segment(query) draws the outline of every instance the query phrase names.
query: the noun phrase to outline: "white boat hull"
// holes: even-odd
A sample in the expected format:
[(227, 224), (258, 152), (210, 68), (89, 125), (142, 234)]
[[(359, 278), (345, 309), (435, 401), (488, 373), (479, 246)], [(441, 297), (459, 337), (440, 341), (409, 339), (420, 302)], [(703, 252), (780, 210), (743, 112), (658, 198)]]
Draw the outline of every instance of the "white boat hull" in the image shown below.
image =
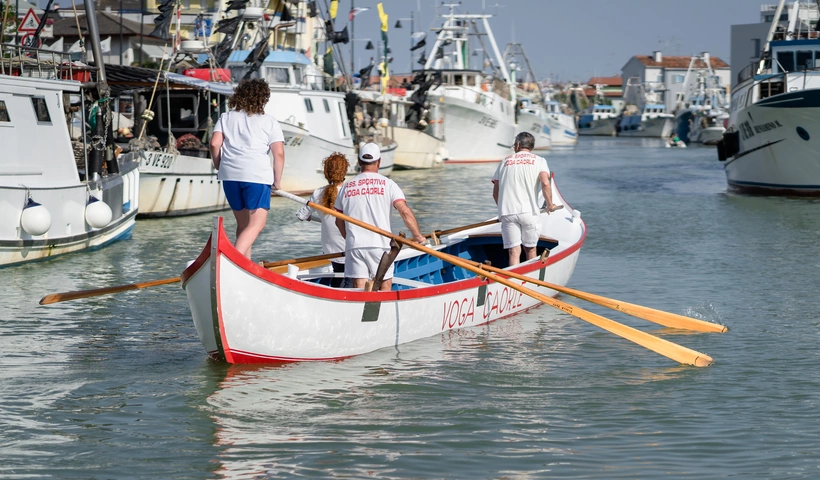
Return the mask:
[[(541, 303), (511, 288), (476, 277), (402, 290), (379, 292), (332, 288), (272, 272), (250, 261), (233, 249), (222, 227), (221, 218), (216, 218), (209, 243), (196, 261), (183, 272), (182, 278), (196, 330), (207, 353), (213, 358), (230, 363), (258, 363), (340, 359), (398, 345), (452, 330), (485, 324), (537, 306)], [(571, 209), (565, 208), (561, 214), (542, 215), (544, 234), (556, 236), (557, 243), (544, 263), (538, 259), (516, 266), (516, 272), (564, 286), (572, 275), (585, 235), (585, 227), (579, 217), (573, 220)], [(500, 227), (496, 224), (460, 233), (458, 238), (444, 238), (443, 248), (476, 235), (498, 232)], [(531, 289), (553, 296), (558, 292), (528, 284)], [(421, 255), (411, 250), (403, 250), (398, 259)], [(554, 194), (558, 203), (564, 203), (558, 194)]]
[(403, 127), (392, 127), (390, 130), (397, 144), (397, 148), (394, 157), (394, 169), (428, 169), (441, 166), (443, 161), (447, 156), (446, 149), (443, 141), (422, 131)]
[[(550, 121), (549, 126), (551, 134), (551, 142), (553, 146), (568, 145), (576, 145), (578, 134), (574, 119), (572, 116), (564, 114), (550, 114)], [(558, 118), (553, 117), (558, 116)]]
[(772, 96), (739, 111), (736, 118), (741, 122), (734, 129), (739, 132), (739, 152), (725, 161), (724, 166), (728, 184), (732, 189), (754, 193), (820, 196), (820, 149), (816, 140), (810, 137), (820, 131), (820, 89), (810, 89)]
[(673, 117), (669, 116), (670, 117), (656, 117), (643, 120), (641, 122), (637, 129), (618, 132), (618, 136), (629, 137), (667, 138), (672, 134), (674, 125)]
[(483, 108), (480, 104), (456, 98), (445, 96), (442, 106), (445, 129), (445, 143), (449, 156), (446, 163), (476, 163), (499, 162), (505, 157), (512, 153), (512, 145), (515, 134), (515, 128), (511, 119), (498, 115), (493, 111)]
[(229, 208), (221, 183), (217, 178), (217, 173), (210, 158), (196, 157), (180, 154), (174, 154), (157, 151), (140, 151), (136, 153), (140, 161), (140, 196), (142, 200), (139, 213), (139, 217), (156, 217), (177, 216), (219, 211)]
[(610, 118), (605, 118), (593, 120), (590, 122), (589, 127), (583, 128), (578, 128), (577, 131), (578, 135), (585, 136), (612, 136), (616, 135), (616, 127), (618, 120), (617, 116)]
[(690, 141), (707, 145), (716, 145), (721, 140), (726, 130), (724, 127), (713, 126), (715, 127), (708, 127), (697, 132), (693, 132), (695, 137), (690, 133)]
[[(122, 176), (111, 180), (112, 185), (105, 185), (103, 192), (92, 190), (90, 193), (106, 203), (112, 209), (113, 217), (109, 224), (101, 228), (94, 228), (88, 224), (85, 215), (89, 191), (84, 183), (66, 187), (44, 188), (29, 188), (28, 192), (33, 199), (45, 207), (51, 215), (51, 227), (44, 235), (32, 236), (21, 227), (21, 217), (26, 200), (27, 191), (25, 187), (0, 187), (0, 262), (2, 266), (43, 259), (63, 254), (100, 248), (112, 242), (129, 237), (134, 226), (139, 202), (139, 172), (135, 164), (121, 163)], [(103, 179), (104, 184), (110, 181)]]
[(282, 189), (288, 192), (300, 195), (310, 194), (316, 189), (327, 184), (323, 171), (323, 160), (331, 154), (337, 152), (343, 153), (354, 166), (356, 161), (356, 154), (352, 144), (349, 145), (335, 142), (313, 135), (307, 130), (285, 122), (279, 121), (285, 137), (285, 166), (281, 185)]
[(535, 114), (524, 110), (519, 111), (518, 122), (516, 126), (516, 132), (527, 131), (531, 133), (535, 139), (534, 151), (543, 151), (550, 150), (552, 146), (552, 138), (550, 126), (546, 120)]

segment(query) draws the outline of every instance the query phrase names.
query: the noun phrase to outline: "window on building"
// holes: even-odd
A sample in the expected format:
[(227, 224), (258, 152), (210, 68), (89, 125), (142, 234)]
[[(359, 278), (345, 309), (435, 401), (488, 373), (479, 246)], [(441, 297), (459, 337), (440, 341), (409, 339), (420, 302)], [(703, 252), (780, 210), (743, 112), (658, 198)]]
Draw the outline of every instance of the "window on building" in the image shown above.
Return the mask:
[(788, 51), (783, 52), (777, 52), (777, 61), (782, 69), (786, 72), (790, 72), (795, 71), (795, 67), (794, 52)]
[(328, 99), (323, 99), (323, 102), (324, 108), (327, 113), (330, 113), (330, 109), (329, 104), (327, 100)]
[(678, 84), (679, 84), (683, 83), (685, 79), (685, 75), (673, 75), (673, 83)]
[(5, 101), (0, 100), (0, 122), (10, 122), (10, 117), (6, 106)]
[(45, 98), (41, 97), (32, 97), (32, 102), (34, 109), (36, 118), (39, 123), (51, 123), (50, 114), (49, 114)]
[(796, 69), (798, 70), (809, 69), (813, 68), (813, 51), (796, 51)]
[(313, 112), (313, 108), (311, 99), (306, 99), (304, 100), (307, 112), (309, 113)]

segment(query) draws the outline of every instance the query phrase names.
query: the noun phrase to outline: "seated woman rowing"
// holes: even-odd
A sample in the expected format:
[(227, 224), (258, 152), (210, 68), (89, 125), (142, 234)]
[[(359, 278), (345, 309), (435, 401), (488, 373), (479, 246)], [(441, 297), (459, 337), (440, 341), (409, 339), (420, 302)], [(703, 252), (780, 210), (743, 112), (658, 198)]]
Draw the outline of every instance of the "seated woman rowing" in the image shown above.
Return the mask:
[[(321, 223), (321, 239), (323, 254), (340, 253), (340, 257), (330, 261), (335, 273), (344, 272), (344, 262), (345, 240), (335, 223), (335, 217), (317, 211), (306, 205), (297, 210), (296, 216), (303, 221), (316, 221)], [(324, 170), (324, 175), (329, 184), (314, 191), (308, 201), (333, 209), (339, 191), (349, 167), (349, 162), (342, 153), (335, 152), (323, 160)], [(343, 287), (343, 278), (334, 278), (331, 282), (332, 287)]]

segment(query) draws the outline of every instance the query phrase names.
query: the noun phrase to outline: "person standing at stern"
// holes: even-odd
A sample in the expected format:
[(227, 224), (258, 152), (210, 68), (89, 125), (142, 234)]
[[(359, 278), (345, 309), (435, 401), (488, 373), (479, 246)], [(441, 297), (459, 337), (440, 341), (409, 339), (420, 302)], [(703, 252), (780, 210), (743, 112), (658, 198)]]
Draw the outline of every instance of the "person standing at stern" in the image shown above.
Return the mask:
[[(277, 120), (263, 111), (271, 94), (268, 85), (263, 79), (242, 80), (229, 100), (229, 106), (232, 110), (222, 114), (215, 125), (210, 147), (214, 168), (218, 170), (218, 179), (222, 181), (223, 189), (237, 222), (235, 248), (250, 260), (252, 245), (265, 225), (270, 207), (271, 188), (279, 190), (285, 162), (283, 132)], [(274, 159), (271, 165), (271, 153)]]
[(540, 189), (547, 203), (546, 208), (547, 215), (558, 208), (552, 201), (552, 193), (549, 168), (545, 159), (532, 153), (535, 141), (533, 135), (527, 132), (521, 132), (516, 137), (513, 146), (515, 153), (502, 160), (492, 178), (493, 186), (493, 198), (497, 204), (504, 248), (508, 250), (510, 267), (520, 263), (521, 248), (523, 244), (526, 259), (530, 260), (536, 257), (536, 248), (540, 235), (538, 195)]
[[(367, 143), (361, 147), (358, 162), (361, 173), (345, 184), (340, 191), (336, 199), (335, 208), (342, 213), (386, 231), (391, 231), (390, 214), (391, 206), (396, 208), (416, 242), (423, 243), (427, 240), (421, 233), (415, 216), (406, 203), (404, 193), (394, 181), (378, 173), (380, 164), (380, 148), (374, 143)], [(390, 250), (390, 240), (383, 236), (352, 224), (347, 224), (344, 220), (337, 218), (336, 225), (346, 241), (345, 256), (345, 277), (352, 280), (352, 288), (364, 288), (367, 281), (375, 275), (383, 254)], [(386, 273), (381, 285), (381, 291), (392, 290), (393, 264)]]

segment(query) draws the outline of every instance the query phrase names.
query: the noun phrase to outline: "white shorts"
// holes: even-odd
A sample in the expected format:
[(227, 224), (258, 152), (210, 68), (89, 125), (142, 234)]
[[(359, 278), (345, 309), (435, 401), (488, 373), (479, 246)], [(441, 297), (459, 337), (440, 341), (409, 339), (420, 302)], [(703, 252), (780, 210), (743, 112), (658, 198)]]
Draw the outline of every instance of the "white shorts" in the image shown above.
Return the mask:
[[(374, 247), (372, 248), (365, 248), (353, 249), (346, 251), (345, 258), (345, 278), (355, 278), (372, 279), (375, 275), (383, 254), (389, 252), (389, 249)], [(383, 279), (392, 279), (394, 268), (392, 263), (386, 273)]]
[(502, 237), (504, 248), (507, 249), (521, 245), (528, 248), (535, 247), (538, 242), (540, 234), (539, 230), (540, 224), (538, 215), (526, 214), (514, 214), (500, 217)]

